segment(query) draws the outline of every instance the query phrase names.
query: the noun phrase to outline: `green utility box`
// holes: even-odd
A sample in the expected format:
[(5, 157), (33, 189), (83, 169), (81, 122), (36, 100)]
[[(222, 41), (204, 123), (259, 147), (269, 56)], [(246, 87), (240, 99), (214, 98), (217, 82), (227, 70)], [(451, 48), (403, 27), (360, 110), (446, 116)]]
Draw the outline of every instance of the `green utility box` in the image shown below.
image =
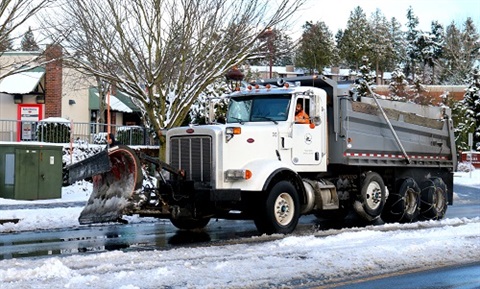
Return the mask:
[(9, 199), (26, 200), (51, 199), (61, 198), (62, 178), (62, 155), (63, 145), (58, 145), (38, 143), (28, 143), (0, 142), (0, 197)]

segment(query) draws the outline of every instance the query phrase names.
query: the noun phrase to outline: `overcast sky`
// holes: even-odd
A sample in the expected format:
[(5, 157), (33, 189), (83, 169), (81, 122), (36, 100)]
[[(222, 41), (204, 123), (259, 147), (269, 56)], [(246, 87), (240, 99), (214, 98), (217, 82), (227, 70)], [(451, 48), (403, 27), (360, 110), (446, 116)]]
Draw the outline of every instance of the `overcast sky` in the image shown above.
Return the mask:
[(306, 4), (300, 12), (295, 27), (299, 30), (297, 35), (301, 35), (301, 27), (306, 21), (310, 21), (314, 22), (321, 21), (325, 22), (334, 36), (339, 29), (345, 29), (351, 12), (358, 6), (362, 8), (366, 14), (367, 18), (378, 8), (389, 21), (394, 16), (404, 29), (407, 22), (407, 9), (412, 6), (414, 14), (419, 18), (419, 29), (426, 31), (430, 31), (431, 21), (436, 20), (446, 27), (453, 21), (457, 24), (457, 27), (462, 27), (467, 17), (471, 17), (478, 31), (480, 27), (480, 2), (477, 0), (335, 0), (331, 1), (319, 0), (307, 0)]

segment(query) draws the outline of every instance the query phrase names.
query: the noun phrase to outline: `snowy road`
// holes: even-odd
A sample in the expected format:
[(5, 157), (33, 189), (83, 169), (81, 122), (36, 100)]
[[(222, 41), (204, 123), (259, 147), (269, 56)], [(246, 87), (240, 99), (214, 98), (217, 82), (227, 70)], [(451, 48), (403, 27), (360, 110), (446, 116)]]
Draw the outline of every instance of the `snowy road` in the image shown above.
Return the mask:
[[(133, 219), (132, 224), (124, 225), (86, 227), (76, 225), (79, 209), (72, 208), (2, 211), (2, 215), (8, 218), (17, 217), (24, 220), (16, 224), (0, 225), (0, 242), (4, 242), (7, 237), (18, 238), (14, 244), (26, 247), (32, 242), (52, 255), (39, 258), (14, 258), (13, 253), (4, 255), (5, 260), (0, 260), (0, 289), (43, 288), (118, 288), (123, 289), (146, 288), (276, 288), (284, 286), (290, 288), (310, 288), (314, 286), (327, 286), (370, 276), (384, 275), (478, 262), (480, 256), (480, 186), (476, 183), (456, 188), (456, 204), (448, 209), (446, 220), (421, 222), (410, 224), (389, 224), (374, 226), (361, 226), (353, 221), (348, 228), (338, 229), (335, 224), (331, 225), (316, 221), (313, 217), (303, 217), (294, 235), (286, 236), (257, 236), (252, 222), (220, 221), (209, 224), (206, 231), (191, 234), (178, 231), (169, 224), (157, 221), (147, 222)], [(61, 248), (58, 252), (47, 248), (49, 244), (63, 244), (71, 242), (77, 243), (72, 252), (67, 248)], [(49, 242), (37, 242), (37, 234), (47, 234), (54, 239), (61, 235), (60, 240)], [(83, 234), (93, 229), (100, 233), (98, 238), (90, 238)], [(0, 243), (0, 254), (12, 244)], [(105, 251), (101, 253), (89, 254), (88, 247), (93, 251)], [(122, 240), (134, 241), (135, 245), (125, 244)], [(35, 214), (40, 217), (31, 218)]]
[[(141, 223), (124, 225), (120, 224), (112, 224), (93, 226), (87, 226), (41, 231), (31, 231), (2, 235), (0, 243), (0, 259), (25, 258), (49, 255), (65, 255), (89, 252), (97, 252), (117, 250), (126, 250), (130, 251), (155, 249), (162, 250), (185, 246), (201, 246), (218, 243), (238, 243), (245, 239), (250, 241), (251, 237), (258, 236), (253, 222), (245, 221), (228, 221), (224, 220), (212, 221), (204, 231), (192, 232), (178, 230), (167, 221), (155, 220), (155, 223)], [(312, 216), (303, 216), (294, 235), (305, 235), (330, 229), (339, 229), (343, 227), (361, 227), (367, 225), (359, 220), (350, 218), (345, 223), (331, 222), (319, 220)], [(469, 202), (449, 207), (446, 218), (469, 218), (480, 217), (480, 199), (479, 202)], [(334, 230), (327, 234), (337, 234)]]
[(455, 218), (442, 221), (428, 222), (401, 225), (396, 224), (324, 231), (304, 236), (278, 236), (277, 240), (261, 242), (255, 238), (248, 238), (249, 242), (227, 245), (214, 244), (192, 248), (184, 247), (167, 250), (147, 250), (138, 252), (120, 251), (46, 258), (32, 258), (4, 260), (0, 262), (0, 287), (7, 289), (32, 288), (117, 288), (125, 289), (142, 288), (277, 288), (281, 286), (306, 288), (351, 280), (364, 276), (430, 268), (459, 264), (471, 263), (480, 260), (480, 218), (470, 219)]

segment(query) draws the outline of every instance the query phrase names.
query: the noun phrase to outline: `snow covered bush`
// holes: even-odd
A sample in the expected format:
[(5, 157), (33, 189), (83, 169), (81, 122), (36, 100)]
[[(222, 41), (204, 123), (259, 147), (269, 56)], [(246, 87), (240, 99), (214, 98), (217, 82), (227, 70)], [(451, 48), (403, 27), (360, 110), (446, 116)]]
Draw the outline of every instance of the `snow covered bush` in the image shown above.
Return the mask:
[(39, 122), (37, 127), (36, 134), (37, 140), (44, 142), (55, 143), (70, 143), (70, 135), (71, 131), (69, 122), (58, 121), (46, 119), (47, 120)]
[(107, 133), (105, 132), (99, 132), (101, 133), (94, 134), (93, 137), (93, 143), (96, 144), (107, 144)]
[(457, 171), (460, 172), (470, 172), (475, 170), (475, 167), (469, 162), (460, 162), (459, 164), (458, 162)]

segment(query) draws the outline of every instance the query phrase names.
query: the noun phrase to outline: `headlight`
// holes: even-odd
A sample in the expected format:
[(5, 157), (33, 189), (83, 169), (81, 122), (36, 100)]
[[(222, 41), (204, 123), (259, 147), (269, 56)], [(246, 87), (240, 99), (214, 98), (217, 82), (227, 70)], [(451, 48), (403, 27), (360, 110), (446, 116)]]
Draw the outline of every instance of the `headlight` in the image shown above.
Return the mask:
[(251, 178), (252, 174), (252, 173), (250, 170), (246, 169), (242, 170), (238, 170), (232, 169), (233, 170), (229, 170), (225, 171), (225, 181), (230, 181), (243, 180), (241, 179), (247, 180)]
[(241, 127), (228, 127), (225, 129), (226, 141), (226, 142), (230, 141), (233, 137), (235, 135), (241, 134)]

